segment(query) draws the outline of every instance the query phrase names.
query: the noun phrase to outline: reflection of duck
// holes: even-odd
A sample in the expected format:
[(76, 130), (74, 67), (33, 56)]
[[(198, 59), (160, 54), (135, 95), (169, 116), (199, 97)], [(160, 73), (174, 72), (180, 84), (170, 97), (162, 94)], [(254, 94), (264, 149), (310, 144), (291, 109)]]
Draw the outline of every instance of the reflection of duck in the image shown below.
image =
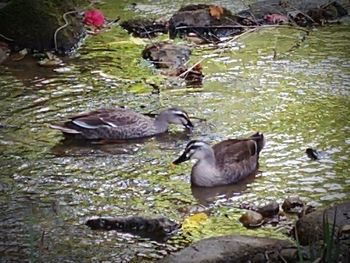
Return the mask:
[(116, 140), (143, 138), (166, 132), (168, 129), (169, 124), (181, 124), (187, 128), (191, 129), (193, 126), (186, 112), (178, 108), (171, 108), (163, 111), (153, 119), (125, 108), (115, 108), (113, 109), (102, 109), (77, 115), (70, 118), (70, 120), (60, 124), (54, 125), (50, 125), (50, 127), (62, 131), (65, 135), (69, 135), (86, 139), (99, 140), (97, 139)]
[(235, 196), (240, 196), (247, 188), (248, 184), (252, 183), (255, 179), (257, 173), (254, 173), (234, 184), (225, 185), (212, 187), (201, 187), (193, 185), (191, 188), (192, 194), (197, 200), (201, 204), (206, 206), (214, 202), (219, 199), (229, 199)]
[(114, 140), (112, 141), (108, 140), (88, 141), (92, 143), (88, 143), (84, 140), (77, 140), (73, 137), (65, 137), (50, 150), (57, 156), (91, 156), (89, 155), (98, 156), (105, 156), (105, 153), (115, 155), (126, 154), (130, 155), (134, 154), (143, 147), (142, 145), (148, 142), (154, 142), (162, 144), (161, 149), (172, 149), (170, 146), (179, 141), (184, 141), (189, 140), (189, 134), (185, 131), (174, 131), (171, 133), (163, 133), (151, 138), (142, 138), (123, 140)]
[(198, 160), (192, 169), (191, 176), (191, 184), (198, 186), (210, 187), (235, 183), (256, 172), (258, 165), (259, 154), (265, 143), (263, 134), (257, 133), (246, 139), (231, 139), (223, 141), (211, 147), (206, 143), (202, 141), (192, 141), (188, 143), (185, 150), (181, 156), (172, 163), (177, 164), (192, 159), (196, 159)]

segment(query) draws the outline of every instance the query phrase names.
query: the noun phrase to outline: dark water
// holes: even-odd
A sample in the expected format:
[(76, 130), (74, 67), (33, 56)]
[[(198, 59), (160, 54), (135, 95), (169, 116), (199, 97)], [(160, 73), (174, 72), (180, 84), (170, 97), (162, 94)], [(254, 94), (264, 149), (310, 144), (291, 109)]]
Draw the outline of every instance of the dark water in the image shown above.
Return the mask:
[[(140, 53), (146, 41), (135, 40), (116, 27), (98, 36), (90, 38), (78, 52), (77, 57), (65, 61), (66, 72), (60, 73), (36, 66), (29, 58), (17, 63), (13, 62), (0, 66), (0, 136), (1, 166), (0, 174), (1, 208), (0, 248), (1, 262), (17, 262), (26, 260), (52, 262), (94, 262), (108, 260), (115, 262), (154, 260), (191, 242), (205, 237), (233, 233), (285, 237), (277, 229), (245, 230), (237, 220), (242, 211), (236, 208), (244, 202), (259, 204), (272, 200), (282, 201), (287, 195), (298, 194), (306, 201), (320, 207), (350, 199), (349, 157), (350, 151), (350, 27), (346, 25), (334, 25), (313, 30), (297, 50), (289, 51), (305, 32), (291, 29), (266, 29), (245, 36), (232, 45), (216, 49), (209, 47), (197, 49), (192, 59), (193, 64), (203, 58), (204, 84), (202, 88), (186, 88), (174, 80), (164, 80), (140, 59)], [(140, 142), (125, 144), (99, 145), (76, 144), (64, 141), (60, 133), (49, 128), (48, 124), (62, 120), (67, 115), (96, 108), (123, 105), (144, 113), (153, 112), (174, 105), (181, 106), (193, 116), (196, 127), (193, 133), (189, 134), (175, 127), (166, 135)], [(171, 168), (170, 164), (181, 152), (190, 139), (203, 139), (211, 143), (230, 137), (245, 137), (258, 130), (266, 134), (267, 144), (261, 155), (259, 174), (238, 185), (208, 189), (191, 189), (189, 182), (190, 164)], [(92, 231), (83, 225), (86, 219), (96, 215), (113, 216), (141, 215), (150, 217), (162, 215), (181, 222), (193, 214), (210, 208), (210, 215), (188, 223), (181, 233), (163, 244), (112, 231), (107, 233)], [(325, 152), (325, 157), (318, 161), (309, 160), (304, 152), (309, 146)], [(161, 91), (157, 95), (149, 83), (160, 83)], [(273, 58), (275, 48), (277, 59)]]

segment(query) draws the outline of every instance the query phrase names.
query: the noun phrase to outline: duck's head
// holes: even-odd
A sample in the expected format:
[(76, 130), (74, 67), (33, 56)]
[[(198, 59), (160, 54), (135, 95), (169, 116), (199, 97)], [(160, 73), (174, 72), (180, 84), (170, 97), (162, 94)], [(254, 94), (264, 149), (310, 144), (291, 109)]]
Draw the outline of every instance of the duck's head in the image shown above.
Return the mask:
[(192, 159), (196, 159), (198, 160), (206, 158), (208, 155), (212, 153), (212, 148), (206, 143), (202, 141), (195, 140), (191, 140), (187, 145), (184, 151), (180, 157), (174, 161), (173, 160), (173, 164), (179, 164), (188, 160)]
[(188, 114), (183, 110), (179, 108), (170, 108), (160, 113), (158, 117), (159, 118), (167, 122), (167, 123), (176, 124), (181, 124), (188, 129), (192, 130), (194, 126), (193, 125), (189, 118)]
[(319, 159), (319, 154), (316, 150), (311, 148), (307, 148), (305, 152), (306, 152), (307, 156), (312, 159), (315, 160)]

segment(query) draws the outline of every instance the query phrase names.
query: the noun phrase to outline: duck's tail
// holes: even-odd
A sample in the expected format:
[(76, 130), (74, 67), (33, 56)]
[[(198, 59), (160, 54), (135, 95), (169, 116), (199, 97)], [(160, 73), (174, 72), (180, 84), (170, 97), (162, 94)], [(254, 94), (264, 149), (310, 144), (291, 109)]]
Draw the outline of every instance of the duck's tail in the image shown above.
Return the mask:
[(265, 138), (263, 134), (259, 132), (256, 133), (249, 137), (252, 139), (256, 142), (257, 146), (257, 153), (259, 154), (261, 150), (262, 150), (265, 145)]

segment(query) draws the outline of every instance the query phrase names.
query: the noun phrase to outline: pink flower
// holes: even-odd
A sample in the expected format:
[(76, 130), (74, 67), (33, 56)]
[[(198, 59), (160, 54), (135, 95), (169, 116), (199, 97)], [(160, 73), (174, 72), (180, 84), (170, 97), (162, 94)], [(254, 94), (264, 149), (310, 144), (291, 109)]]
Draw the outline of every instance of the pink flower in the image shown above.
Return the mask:
[(105, 20), (105, 18), (101, 10), (93, 9), (92, 10), (87, 10), (86, 12), (85, 10), (83, 23), (87, 25), (95, 26), (96, 27), (100, 27), (104, 24)]

